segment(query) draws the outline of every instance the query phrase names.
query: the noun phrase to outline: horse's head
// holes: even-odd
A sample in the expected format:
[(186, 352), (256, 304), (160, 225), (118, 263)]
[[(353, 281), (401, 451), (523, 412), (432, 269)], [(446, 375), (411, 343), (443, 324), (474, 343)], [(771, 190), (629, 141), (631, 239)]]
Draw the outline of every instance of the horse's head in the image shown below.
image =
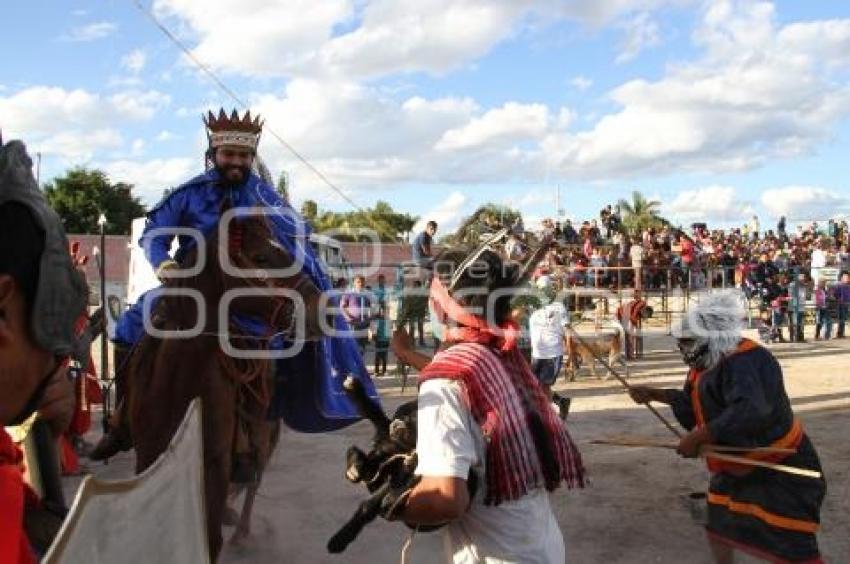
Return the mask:
[[(304, 333), (298, 337), (311, 339), (321, 335), (320, 315), (321, 291), (303, 268), (297, 268), (299, 259), (276, 240), (264, 216), (251, 214), (247, 217), (234, 217), (226, 227), (226, 238), (217, 242), (216, 248), (208, 250), (222, 258), (226, 255), (232, 268), (221, 268), (223, 290), (251, 288), (254, 293), (234, 299), (231, 310), (263, 320), (276, 330), (284, 332), (294, 331), (300, 321), (296, 316), (303, 316)], [(299, 300), (292, 297), (291, 292), (300, 296), (300, 304), (296, 305)], [(288, 291), (281, 294), (281, 288)]]

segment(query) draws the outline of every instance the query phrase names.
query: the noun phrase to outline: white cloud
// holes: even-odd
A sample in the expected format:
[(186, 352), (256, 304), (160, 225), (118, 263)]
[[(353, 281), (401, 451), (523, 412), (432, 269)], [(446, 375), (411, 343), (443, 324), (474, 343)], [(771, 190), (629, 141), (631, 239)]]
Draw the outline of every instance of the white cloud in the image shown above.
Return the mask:
[[(514, 33), (525, 15), (545, 7), (550, 14), (549, 0), (518, 0), (514, 2), (493, 2), (489, 0), (431, 0), (426, 3), (415, 0), (322, 0), (270, 0), (254, 3), (249, 11), (240, 0), (154, 0), (154, 12), (160, 16), (176, 18), (192, 32), (196, 41), (193, 54), (212, 67), (245, 75), (268, 76), (314, 76), (330, 74), (348, 79), (379, 76), (397, 72), (423, 71), (433, 73), (443, 73), (467, 63), (485, 54), (496, 44)], [(250, 33), (233, 34), (233, 29), (250, 30)]]
[(424, 230), (425, 226), (428, 221), (436, 221), (438, 225), (439, 235), (445, 235), (454, 232), (459, 226), (461, 221), (468, 213), (464, 212), (464, 208), (468, 201), (468, 197), (461, 192), (455, 191), (450, 194), (441, 204), (420, 215), (420, 219), (413, 229), (413, 233), (417, 233)]
[(85, 127), (89, 128), (112, 125), (117, 121), (146, 121), (171, 101), (168, 96), (156, 91), (125, 91), (106, 97), (80, 89), (68, 90), (60, 87), (34, 86), (0, 98), (0, 115), (5, 127), (23, 134), (36, 134), (59, 131), (76, 127)]
[(102, 21), (74, 28), (69, 32), (61, 37), (62, 40), (74, 42), (85, 42), (92, 41), (104, 38), (114, 33), (117, 29), (117, 25), (111, 22)]
[(451, 129), (445, 132), (435, 146), (436, 151), (452, 151), (479, 147), (489, 145), (513, 144), (519, 140), (540, 138), (547, 130), (549, 119), (549, 113), (547, 107), (541, 104), (522, 104), (511, 102), (487, 112), (483, 116), (474, 118), (459, 128)]
[(68, 90), (57, 87), (35, 86), (4, 96), (0, 96), (0, 120), (7, 136), (25, 139), (31, 145), (46, 153), (51, 153), (70, 161), (77, 159), (88, 160), (98, 149), (115, 148), (121, 145), (122, 139), (116, 128), (129, 122), (147, 121), (170, 101), (167, 96), (155, 91), (127, 91), (106, 97), (80, 89)]
[(155, 137), (156, 141), (163, 142), (171, 140), (178, 137), (172, 132), (168, 130), (162, 130)]
[(461, 2), (450, 0), (431, 0), (426, 3), (416, 0), (377, 0), (369, 3), (364, 9), (361, 26), (349, 33), (334, 38), (321, 48), (319, 59), (324, 67), (341, 72), (346, 76), (377, 76), (399, 72), (422, 71), (434, 73), (444, 73), (486, 54), (493, 46), (513, 33), (518, 21), (534, 6), (532, 1), (494, 2), (487, 0), (468, 0)]
[(625, 63), (637, 57), (645, 48), (655, 46), (660, 43), (660, 35), (657, 23), (650, 18), (649, 14), (642, 12), (633, 17), (621, 26), (625, 31), (626, 35), (620, 54), (616, 57), (616, 63)]
[(757, 167), (774, 158), (783, 158), (808, 153), (831, 134), (836, 122), (850, 113), (850, 89), (840, 73), (832, 72), (836, 61), (825, 64), (820, 55), (849, 47), (844, 27), (850, 27), (850, 21), (806, 24), (822, 31), (820, 44), (802, 39), (815, 33), (808, 28), (804, 32), (792, 25), (780, 28), (776, 25), (772, 5), (720, 2), (711, 4), (693, 38), (704, 50), (703, 58), (691, 64), (669, 65), (666, 76), (656, 81), (635, 79), (612, 90), (611, 99), (622, 108), (599, 119), (590, 130), (569, 134), (552, 134), (542, 143), (552, 168), (570, 177), (594, 178), (697, 170), (736, 171)]
[(108, 104), (115, 113), (125, 119), (136, 121), (148, 121), (159, 111), (167, 107), (170, 102), (170, 96), (166, 95), (154, 90), (148, 91), (127, 91), (115, 94), (108, 98)]
[(593, 84), (593, 80), (590, 79), (582, 75), (579, 75), (571, 79), (570, 84), (580, 91), (585, 91), (590, 88)]
[[(701, 0), (574, 0), (567, 2), (561, 2), (554, 0), (550, 4), (563, 16), (595, 26), (601, 26), (632, 14), (651, 11), (671, 6), (685, 6), (698, 4)], [(547, 4), (545, 1), (540, 4)]]
[(48, 155), (57, 155), (67, 164), (77, 164), (90, 162), (99, 150), (115, 149), (123, 145), (123, 138), (117, 130), (110, 128), (101, 128), (92, 130), (87, 129), (81, 130), (58, 131), (48, 136), (25, 136), (21, 137), (27, 144), (32, 153), (38, 152)]
[(200, 172), (199, 159), (183, 158), (169, 158), (144, 161), (120, 160), (98, 163), (98, 167), (106, 173), (113, 182), (123, 182), (134, 185), (134, 195), (138, 196), (146, 205), (152, 205), (160, 200), (165, 190), (178, 186), (191, 178), (195, 174)]
[(773, 215), (777, 217), (785, 215), (788, 221), (793, 221), (825, 219), (850, 211), (850, 197), (835, 191), (819, 187), (801, 186), (789, 186), (787, 187), (764, 190), (761, 197), (762, 204)]
[(354, 0), (269, 0), (247, 4), (242, 0), (154, 0), (153, 9), (158, 16), (178, 18), (195, 36), (198, 42), (192, 51), (195, 56), (212, 67), (249, 75), (278, 76), (286, 74), (292, 69), (312, 64), (320, 48), (331, 39), (335, 26), (348, 21), (354, 14)]
[(137, 138), (132, 141), (131, 147), (131, 153), (135, 158), (143, 154), (146, 144), (144, 140), (145, 139)]
[(143, 70), (147, 61), (147, 56), (145, 51), (141, 49), (136, 49), (121, 58), (121, 66), (132, 73), (137, 74)]
[[(532, 27), (542, 27), (565, 18), (596, 26), (668, 6), (693, 4), (697, 0), (584, 0), (565, 2), (558, 0), (519, 0), (495, 2), (491, 0), (359, 0), (270, 0), (252, 3), (250, 10), (239, 0), (155, 0), (153, 5), (156, 15), (179, 20), (195, 41), (194, 55), (211, 67), (244, 75), (263, 76), (322, 76), (330, 74), (345, 79), (373, 78), (401, 72), (422, 72), (442, 74), (470, 63), (486, 54), (496, 45)], [(633, 39), (627, 41), (636, 50), (654, 39), (651, 21), (643, 20), (642, 25), (629, 29)], [(247, 33), (233, 33), (234, 29), (251, 31)]]
[(749, 203), (741, 201), (737, 198), (735, 188), (728, 186), (708, 186), (701, 189), (680, 191), (673, 201), (662, 205), (662, 215), (680, 221), (713, 221), (723, 222), (747, 218), (752, 215), (753, 209)]
[[(259, 151), (272, 170), (286, 169), (293, 177), (293, 201), (307, 197), (339, 204), (341, 200), (315, 174), (285, 151), (273, 137), (272, 131), (276, 131), (333, 182), (354, 194), (409, 183), (436, 185), (475, 182), (507, 183), (515, 180), (542, 179), (546, 169), (535, 146), (543, 131), (538, 134), (546, 109), (542, 106), (529, 113), (534, 118), (530, 123), (512, 122), (507, 128), (498, 115), (509, 116), (515, 107), (520, 114), (529, 109), (520, 104), (507, 104), (489, 115), (468, 98), (441, 98), (428, 100), (420, 97), (397, 100), (386, 97), (381, 89), (347, 82), (331, 82), (299, 79), (289, 83), (283, 97), (267, 95), (257, 97), (250, 106), (265, 118), (267, 125)], [(438, 151), (433, 149), (448, 131), (456, 131), (456, 149)], [(570, 111), (560, 111), (555, 125), (569, 121)]]

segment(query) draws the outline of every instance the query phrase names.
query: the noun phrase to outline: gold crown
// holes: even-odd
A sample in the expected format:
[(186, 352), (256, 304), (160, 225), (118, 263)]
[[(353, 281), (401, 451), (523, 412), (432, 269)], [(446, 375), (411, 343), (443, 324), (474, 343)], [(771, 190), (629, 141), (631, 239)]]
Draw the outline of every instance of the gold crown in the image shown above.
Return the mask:
[(208, 131), (210, 146), (214, 148), (226, 145), (250, 148), (255, 151), (259, 140), (263, 125), (259, 115), (251, 119), (250, 110), (246, 111), (244, 117), (240, 118), (235, 108), (229, 117), (225, 113), (224, 109), (220, 109), (218, 118), (210, 111), (203, 119)]

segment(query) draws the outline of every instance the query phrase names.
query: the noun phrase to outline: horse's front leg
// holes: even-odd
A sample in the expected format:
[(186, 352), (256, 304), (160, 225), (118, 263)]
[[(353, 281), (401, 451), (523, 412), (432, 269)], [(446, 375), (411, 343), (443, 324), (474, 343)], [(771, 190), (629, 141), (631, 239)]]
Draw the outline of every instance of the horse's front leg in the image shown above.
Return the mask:
[(219, 555), (223, 542), (221, 530), (223, 517), (226, 510), (232, 462), (231, 457), (235, 423), (235, 404), (236, 392), (234, 383), (219, 371), (209, 371), (204, 376), (209, 380), (203, 397), (204, 431), (204, 467), (208, 538), (211, 559), (215, 561)]
[(254, 502), (266, 469), (279, 439), (280, 431), (280, 421), (269, 421), (265, 420), (267, 407), (258, 403), (254, 403), (251, 408), (251, 443), (256, 452), (258, 466), (257, 481), (248, 485), (245, 489), (245, 495), (241, 513), (236, 523), (236, 528), (230, 540), (231, 543), (240, 544), (247, 540), (251, 532), (251, 522)]
[(240, 544), (246, 540), (250, 535), (251, 529), (251, 517), (255, 498), (259, 487), (259, 482), (248, 486), (246, 489), (241, 513), (236, 524), (236, 528), (230, 540), (234, 544)]

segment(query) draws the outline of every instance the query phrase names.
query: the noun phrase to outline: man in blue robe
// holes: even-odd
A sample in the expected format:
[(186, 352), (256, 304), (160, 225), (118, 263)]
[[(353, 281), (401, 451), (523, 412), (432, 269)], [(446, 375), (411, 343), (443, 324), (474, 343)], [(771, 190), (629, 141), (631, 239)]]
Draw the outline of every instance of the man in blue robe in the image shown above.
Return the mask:
[[(277, 243), (292, 255), (320, 291), (328, 291), (332, 286), (309, 242), (310, 227), (274, 189), (251, 170), (262, 126), (258, 117), (252, 121), (249, 112), (241, 119), (234, 110), (229, 118), (222, 109), (217, 117), (210, 113), (205, 120), (210, 144), (207, 154), (208, 170), (167, 194), (147, 215), (146, 227), (139, 243), (159, 278), (168, 277), (170, 270), (179, 268), (186, 255), (197, 243), (191, 235), (178, 233), (178, 249), (172, 258), (170, 249), (178, 227), (196, 229), (205, 239), (218, 227), (222, 214), (222, 204), (227, 198), (232, 208), (261, 208), (265, 213)], [(303, 345), (296, 356), (277, 359), (275, 369), (275, 391), (269, 411), (269, 418), (280, 418), (293, 429), (304, 432), (321, 432), (342, 428), (361, 418), (343, 391), (342, 383), (347, 375), (362, 379), (370, 396), (377, 396), (357, 346), (343, 317), (338, 312), (334, 317), (334, 335), (324, 335), (320, 340), (301, 343), (276, 342), (272, 347), (278, 350), (296, 345)], [(142, 296), (119, 320), (114, 341), (116, 348), (116, 380), (120, 381), (122, 365), (127, 353), (144, 335), (144, 314), (153, 311), (152, 303), (156, 298), (156, 289)], [(92, 459), (104, 459), (129, 446), (127, 439), (110, 432), (92, 453)], [(267, 328), (252, 319), (236, 319), (241, 329), (255, 335), (268, 334)]]

